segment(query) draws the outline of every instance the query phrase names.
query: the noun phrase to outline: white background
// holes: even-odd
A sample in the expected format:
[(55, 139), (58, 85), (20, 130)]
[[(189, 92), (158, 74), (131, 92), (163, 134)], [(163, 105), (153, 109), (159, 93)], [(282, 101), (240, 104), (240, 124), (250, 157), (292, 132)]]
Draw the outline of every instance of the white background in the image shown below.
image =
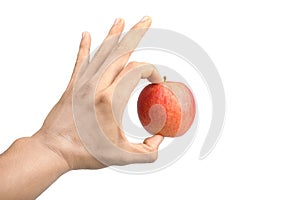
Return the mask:
[(195, 41), (204, 48), (216, 65), (224, 83), (227, 101), (226, 121), (222, 137), (213, 152), (204, 160), (198, 160), (201, 145), (197, 139), (183, 158), (167, 169), (156, 173), (144, 175), (131, 175), (119, 173), (109, 169), (94, 171), (83, 170), (70, 172), (62, 177), (40, 196), (40, 200), (53, 199), (214, 199), (299, 199), (300, 169), (300, 130), (299, 126), (300, 112), (299, 74), (300, 32), (300, 7), (297, 0), (274, 1), (258, 0), (247, 1), (235, 0), (223, 1), (219, 0), (201, 1), (141, 1), (88, 1), (13, 1), (0, 2), (0, 88), (1, 93), (0, 108), (0, 152), (4, 151), (17, 138), (33, 134), (40, 126), (48, 112), (57, 101), (64, 90), (73, 68), (82, 31), (90, 31), (93, 38), (92, 49), (99, 45), (116, 16), (126, 19), (127, 29), (146, 14), (153, 17), (153, 27), (170, 29), (182, 33)]

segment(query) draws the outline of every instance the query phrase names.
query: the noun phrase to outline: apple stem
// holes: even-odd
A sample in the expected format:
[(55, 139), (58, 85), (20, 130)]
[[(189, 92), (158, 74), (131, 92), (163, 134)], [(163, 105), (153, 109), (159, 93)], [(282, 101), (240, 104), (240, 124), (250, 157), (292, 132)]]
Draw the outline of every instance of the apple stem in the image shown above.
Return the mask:
[(165, 83), (166, 81), (166, 76), (163, 76), (163, 79)]

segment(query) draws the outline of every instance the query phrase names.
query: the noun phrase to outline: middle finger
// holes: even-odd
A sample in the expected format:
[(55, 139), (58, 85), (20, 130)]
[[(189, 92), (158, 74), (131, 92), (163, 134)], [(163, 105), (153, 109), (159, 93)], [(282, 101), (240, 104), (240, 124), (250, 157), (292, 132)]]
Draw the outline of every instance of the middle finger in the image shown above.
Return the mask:
[(97, 90), (99, 91), (109, 86), (124, 67), (128, 61), (131, 54), (137, 46), (140, 41), (150, 26), (151, 24), (151, 18), (149, 17), (144, 17), (143, 19), (134, 26), (131, 29), (123, 38), (120, 42), (108, 57), (103, 64), (103, 66), (101, 66), (102, 70), (98, 71), (97, 78), (99, 78), (100, 82), (98, 84), (98, 88)]

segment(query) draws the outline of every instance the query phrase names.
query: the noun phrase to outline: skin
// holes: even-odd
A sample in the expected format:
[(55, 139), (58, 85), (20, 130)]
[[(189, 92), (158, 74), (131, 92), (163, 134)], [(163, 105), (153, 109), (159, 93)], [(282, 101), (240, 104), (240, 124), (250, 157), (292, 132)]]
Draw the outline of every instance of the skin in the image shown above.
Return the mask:
[[(143, 143), (135, 144), (129, 142), (120, 127), (120, 124), (112, 117), (112, 96), (116, 93), (120, 93), (118, 83), (129, 88), (127, 92), (121, 93), (122, 106), (119, 110), (120, 116), (129, 98), (130, 94), (138, 80), (142, 78), (146, 78), (153, 82), (157, 82), (161, 80), (159, 75), (153, 65), (145, 63), (133, 62), (127, 64), (131, 51), (110, 63), (100, 78), (98, 82), (95, 82), (94, 76), (99, 69), (94, 69), (91, 67), (96, 66), (108, 58), (114, 49), (123, 48), (129, 45), (133, 41), (138, 42), (142, 38), (143, 34), (136, 33), (128, 34), (122, 41), (117, 40), (109, 43), (106, 42), (113, 36), (120, 34), (124, 28), (124, 19), (117, 19), (103, 42), (104, 46), (90, 63), (85, 63), (90, 53), (91, 37), (88, 32), (84, 32), (81, 41), (74, 70), (70, 81), (66, 89), (61, 98), (49, 113), (42, 126), (33, 136), (18, 139), (4, 152), (0, 156), (0, 199), (15, 199), (22, 200), (35, 199), (55, 181), (62, 175), (72, 170), (83, 169), (100, 169), (112, 165), (120, 165), (143, 162), (154, 162), (157, 158), (157, 154), (158, 148), (163, 139), (163, 136), (157, 135), (145, 139)], [(97, 159), (89, 153), (86, 146), (79, 137), (77, 130), (72, 107), (73, 95), (81, 95), (82, 90), (74, 90), (74, 85), (77, 80), (83, 80), (80, 88), (84, 88), (91, 83), (97, 83), (97, 86), (95, 97), (95, 107), (98, 123), (110, 143), (127, 153), (120, 157), (116, 157), (106, 145), (98, 145), (96, 149), (101, 158), (101, 152), (106, 155), (106, 160)], [(145, 17), (131, 29), (148, 29), (152, 23), (150, 17)], [(84, 71), (84, 76), (78, 78), (80, 69)], [(128, 78), (135, 81), (126, 82)], [(93, 91), (87, 89), (85, 92), (89, 93)], [(84, 103), (84, 97), (81, 102)]]

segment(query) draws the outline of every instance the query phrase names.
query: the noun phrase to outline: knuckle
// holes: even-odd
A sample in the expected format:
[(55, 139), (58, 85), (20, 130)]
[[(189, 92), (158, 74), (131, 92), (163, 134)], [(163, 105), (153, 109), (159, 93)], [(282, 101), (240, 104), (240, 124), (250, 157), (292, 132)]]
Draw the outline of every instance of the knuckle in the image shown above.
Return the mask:
[(83, 98), (84, 98), (90, 95), (92, 90), (92, 85), (88, 83), (86, 83), (84, 84), (78, 88), (77, 87), (74, 94), (76, 97)]
[(111, 93), (107, 90), (100, 92), (96, 95), (96, 99), (98, 103), (103, 104), (111, 104), (112, 98), (112, 97)]
[(123, 55), (121, 54), (126, 54), (134, 50), (131, 46), (130, 48), (130, 45), (124, 43), (120, 43), (117, 45), (117, 49), (116, 49), (118, 53), (118, 54)]
[(136, 66), (142, 63), (137, 61), (136, 61), (132, 61), (128, 63), (128, 67), (131, 67)]

